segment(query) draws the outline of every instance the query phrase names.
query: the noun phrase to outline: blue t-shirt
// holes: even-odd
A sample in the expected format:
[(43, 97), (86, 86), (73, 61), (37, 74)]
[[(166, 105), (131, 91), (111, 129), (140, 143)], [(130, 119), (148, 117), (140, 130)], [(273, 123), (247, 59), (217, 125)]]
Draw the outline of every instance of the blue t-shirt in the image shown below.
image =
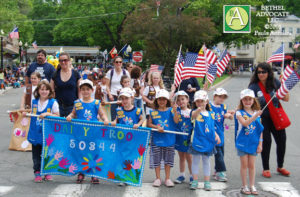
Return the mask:
[(252, 116), (245, 111), (244, 110), (240, 110), (236, 112), (235, 119), (235, 145), (237, 149), (250, 154), (255, 154), (259, 143), (259, 139), (262, 132), (264, 128), (262, 124), (261, 125), (261, 121), (260, 117), (259, 117), (249, 125), (246, 127), (242, 126), (238, 121), (236, 117), (236, 116), (239, 112), (241, 116), (246, 120), (252, 117)]
[(227, 108), (226, 105), (222, 104), (220, 106), (216, 106), (211, 103), (210, 104), (211, 108), (214, 113), (215, 119), (215, 121), (216, 131), (220, 138), (221, 142), (222, 143), (215, 145), (218, 146), (223, 146), (224, 144), (224, 120), (225, 120), (224, 116), (227, 112)]
[[(249, 89), (250, 89), (254, 91), (255, 95), (259, 102), (260, 103), (261, 109), (263, 109), (267, 103), (259, 86), (257, 83), (254, 83), (249, 85)], [(275, 79), (274, 82), (275, 89), (274, 89), (269, 93), (271, 98), (275, 95), (277, 90), (279, 89), (281, 84), (279, 80), (277, 79)], [(276, 96), (272, 101), (274, 106), (278, 108), (279, 106), (279, 100)], [(263, 111), (262, 117), (270, 117), (269, 111), (267, 106), (267, 108)]]
[[(176, 130), (176, 126), (174, 121), (173, 119), (174, 113), (172, 112), (172, 108), (168, 108), (166, 111), (152, 110), (150, 110), (150, 116), (154, 125), (157, 125), (161, 127), (165, 130), (169, 130), (173, 131)], [(157, 131), (153, 131), (152, 134), (152, 142), (157, 146), (162, 147), (166, 147), (173, 146), (175, 143), (175, 134), (165, 133), (161, 133)]]
[(30, 78), (30, 77), (33, 72), (37, 72), (41, 74), (42, 79), (46, 79), (45, 78), (50, 82), (51, 79), (54, 72), (55, 72), (55, 68), (52, 66), (54, 65), (52, 65), (47, 62), (43, 64), (41, 64), (41, 65), (36, 62), (33, 62), (29, 67), (26, 73), (26, 76)]
[(74, 106), (76, 114), (77, 119), (91, 121), (98, 121), (97, 117), (100, 106), (100, 100), (94, 99), (95, 100), (89, 103), (86, 103), (81, 100), (82, 99), (79, 99), (74, 102)]
[(60, 74), (61, 70), (57, 70), (55, 74), (53, 75), (52, 80), (54, 81), (55, 89), (55, 96), (60, 106), (64, 105), (65, 106), (72, 106), (75, 100), (78, 99), (78, 88), (77, 83), (80, 78), (80, 76), (78, 72), (73, 69), (72, 72), (72, 74), (69, 80), (65, 82), (61, 80)]
[(133, 126), (133, 125), (138, 123), (140, 120), (141, 115), (142, 117), (142, 112), (141, 108), (134, 107), (130, 110), (125, 110), (122, 106), (121, 108), (117, 108), (116, 112), (117, 114), (117, 123), (122, 124), (129, 125)]
[(196, 151), (200, 153), (212, 153), (216, 144), (215, 135), (215, 122), (214, 113), (210, 111), (208, 111), (208, 116), (206, 116), (201, 113), (198, 115), (194, 123), (194, 129), (192, 134), (191, 139), (192, 148)]
[(177, 111), (179, 112), (180, 116), (179, 122), (178, 122), (177, 126), (177, 130), (184, 133), (188, 133), (190, 135), (176, 135), (175, 149), (181, 152), (187, 152), (189, 148), (189, 140), (191, 133), (193, 129), (193, 125), (191, 121), (191, 109), (189, 113), (190, 114), (183, 114), (180, 108), (178, 107)]

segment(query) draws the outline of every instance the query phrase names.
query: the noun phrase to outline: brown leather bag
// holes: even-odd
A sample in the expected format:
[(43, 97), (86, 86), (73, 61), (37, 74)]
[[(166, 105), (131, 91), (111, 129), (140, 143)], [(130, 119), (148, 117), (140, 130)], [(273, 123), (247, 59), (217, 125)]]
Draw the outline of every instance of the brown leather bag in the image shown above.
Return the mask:
[(96, 88), (95, 95), (95, 99), (97, 99), (103, 101), (104, 93), (103, 95), (102, 89), (100, 85), (97, 85)]
[(27, 85), (26, 86), (25, 101), (25, 109), (31, 109), (31, 101), (32, 103), (31, 99), (32, 91), (32, 86), (33, 85), (29, 84)]

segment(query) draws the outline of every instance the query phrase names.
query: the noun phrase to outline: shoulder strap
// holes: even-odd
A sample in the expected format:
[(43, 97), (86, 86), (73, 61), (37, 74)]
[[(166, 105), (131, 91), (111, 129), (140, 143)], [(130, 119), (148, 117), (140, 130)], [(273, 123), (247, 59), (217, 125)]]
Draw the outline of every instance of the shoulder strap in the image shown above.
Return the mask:
[(111, 88), (112, 78), (114, 73), (114, 69), (112, 67), (110, 75), (110, 85), (109, 86), (111, 90)]
[(122, 69), (123, 73), (123, 75), (126, 75), (126, 73), (125, 69)]
[(31, 107), (31, 100), (32, 90), (32, 86), (33, 85), (29, 84), (27, 85), (26, 86), (25, 102), (25, 109), (30, 109)]
[[(273, 102), (271, 99), (271, 98), (270, 94), (267, 93), (265, 88), (263, 84), (260, 82), (258, 84), (261, 90), (266, 101), (266, 103), (269, 103), (267, 106), (270, 112), (272, 111), (273, 107), (274, 107)], [(269, 102), (270, 100), (270, 104)]]

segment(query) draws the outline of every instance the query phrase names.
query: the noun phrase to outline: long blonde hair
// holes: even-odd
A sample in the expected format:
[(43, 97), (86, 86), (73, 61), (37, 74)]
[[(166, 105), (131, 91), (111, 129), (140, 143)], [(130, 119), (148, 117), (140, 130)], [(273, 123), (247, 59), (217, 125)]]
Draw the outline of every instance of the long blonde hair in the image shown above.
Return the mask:
[(155, 76), (159, 76), (160, 77), (159, 86), (162, 90), (163, 89), (165, 88), (164, 85), (160, 72), (151, 72), (149, 80), (149, 86), (153, 86), (153, 83), (152, 78)]

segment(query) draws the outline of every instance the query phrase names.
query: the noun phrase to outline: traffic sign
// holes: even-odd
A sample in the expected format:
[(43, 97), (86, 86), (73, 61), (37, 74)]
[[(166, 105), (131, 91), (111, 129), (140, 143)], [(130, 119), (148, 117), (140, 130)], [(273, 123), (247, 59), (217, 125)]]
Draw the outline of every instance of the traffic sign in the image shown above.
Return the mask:
[(134, 51), (132, 55), (132, 58), (134, 62), (142, 62), (143, 56), (143, 52), (141, 51)]

